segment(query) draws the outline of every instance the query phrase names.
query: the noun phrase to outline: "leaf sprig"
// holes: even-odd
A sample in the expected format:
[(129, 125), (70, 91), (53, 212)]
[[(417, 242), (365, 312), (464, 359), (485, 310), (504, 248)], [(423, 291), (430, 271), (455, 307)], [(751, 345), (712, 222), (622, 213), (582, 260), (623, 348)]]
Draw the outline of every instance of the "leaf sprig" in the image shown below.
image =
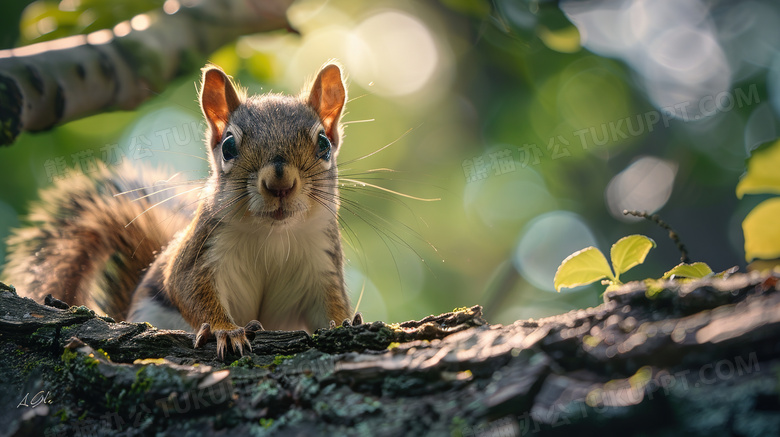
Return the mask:
[[(602, 279), (608, 286), (607, 290), (622, 285), (619, 276), (634, 267), (644, 262), (647, 255), (652, 248), (656, 247), (655, 241), (648, 237), (636, 234), (624, 237), (613, 244), (610, 251), (611, 267), (603, 253), (598, 249), (591, 246), (576, 252), (566, 258), (558, 268), (554, 278), (554, 287), (559, 293), (562, 288), (571, 288), (586, 285)], [(689, 278), (694, 279), (701, 278), (714, 274), (707, 264), (700, 262), (690, 264), (684, 263), (679, 264), (664, 274), (662, 279), (679, 278)]]

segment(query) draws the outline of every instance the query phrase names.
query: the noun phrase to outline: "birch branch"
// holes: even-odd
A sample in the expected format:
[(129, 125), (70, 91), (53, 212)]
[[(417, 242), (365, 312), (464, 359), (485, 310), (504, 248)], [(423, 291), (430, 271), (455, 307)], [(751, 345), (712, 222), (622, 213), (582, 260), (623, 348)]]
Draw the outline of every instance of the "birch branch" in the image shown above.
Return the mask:
[(0, 51), (0, 145), (12, 144), (22, 131), (41, 131), (72, 120), (113, 109), (129, 110), (163, 89), (172, 80), (202, 66), (209, 54), (242, 35), (288, 28), (285, 12), (292, 0), (202, 0), (186, 1), (168, 0), (163, 9), (139, 15), (113, 28), (7, 50)]

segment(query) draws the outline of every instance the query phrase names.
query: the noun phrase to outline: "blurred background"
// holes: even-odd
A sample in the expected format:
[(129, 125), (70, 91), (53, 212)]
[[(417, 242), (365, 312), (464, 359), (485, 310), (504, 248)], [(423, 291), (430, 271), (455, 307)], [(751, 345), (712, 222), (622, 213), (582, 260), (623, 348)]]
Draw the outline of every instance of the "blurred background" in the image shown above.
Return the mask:
[[(289, 22), (300, 34), (275, 32), (243, 37), (210, 56), (253, 94), (270, 91), (295, 93), (330, 58), (341, 60), (349, 76), (346, 140), (338, 158), (343, 176), (433, 201), (418, 200), (359, 185), (342, 193), (357, 205), (343, 210), (349, 290), (367, 320), (400, 321), (476, 304), (484, 305), (487, 320), (496, 324), (546, 316), (599, 304), (604, 287), (598, 284), (556, 293), (552, 284), (557, 265), (571, 253), (592, 244), (608, 254), (610, 245), (624, 235), (642, 233), (659, 243), (645, 262), (620, 279), (657, 278), (679, 262), (679, 253), (663, 231), (651, 223), (622, 215), (623, 208), (656, 212), (678, 232), (694, 261), (705, 261), (716, 271), (745, 264), (741, 222), (762, 197), (735, 198), (735, 188), (752, 149), (776, 137), (780, 107), (780, 7), (774, 1), (626, 0), (594, 1), (463, 0), (403, 1), (297, 0), (288, 11)], [(207, 174), (203, 161), (187, 155), (205, 156), (196, 90), (199, 72), (195, 71), (134, 111), (103, 114), (76, 121), (43, 133), (23, 134), (13, 146), (0, 149), (0, 236), (4, 239), (42, 187), (64, 174), (67, 167), (88, 165), (94, 158), (114, 165), (124, 160), (168, 167), (198, 178)], [(164, 7), (163, 0), (5, 0), (0, 7), (0, 45), (8, 48), (111, 27), (147, 10)], [(392, 144), (369, 158), (347, 163)], [(383, 167), (396, 172), (365, 173)]]

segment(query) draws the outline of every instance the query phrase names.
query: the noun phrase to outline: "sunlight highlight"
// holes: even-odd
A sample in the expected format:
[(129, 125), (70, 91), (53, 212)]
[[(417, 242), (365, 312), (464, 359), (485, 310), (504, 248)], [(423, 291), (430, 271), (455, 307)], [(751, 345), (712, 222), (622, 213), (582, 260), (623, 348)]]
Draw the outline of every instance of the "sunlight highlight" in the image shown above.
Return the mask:
[(431, 31), (415, 17), (400, 11), (386, 11), (372, 15), (356, 26), (350, 40), (346, 61), (349, 70), (364, 88), (368, 88), (371, 83), (378, 94), (399, 96), (412, 94), (421, 91), (435, 77), (441, 61), (439, 51)]
[[(556, 292), (552, 282), (556, 271), (562, 260), (574, 252), (588, 246), (596, 246), (596, 240), (590, 229), (579, 215), (566, 211), (553, 211), (534, 218), (525, 228), (515, 250), (512, 260), (515, 267), (522, 277), (538, 289), (550, 292)], [(563, 293), (570, 292), (577, 289), (564, 289)]]
[(565, 0), (561, 2), (561, 8), (580, 31), (583, 46), (600, 55), (621, 58), (639, 73), (651, 100), (659, 108), (673, 108), (670, 115), (677, 118), (696, 120), (714, 115), (700, 110), (698, 102), (702, 99), (727, 90), (732, 81), (732, 66), (719, 40), (718, 27), (711, 15), (712, 11), (710, 6), (698, 0), (682, 3), (671, 0), (658, 0), (650, 2), (638, 0), (620, 0), (601, 6), (588, 2)]
[(677, 170), (677, 164), (661, 159), (649, 156), (645, 156), (638, 159), (617, 175), (609, 182), (605, 194), (606, 202), (613, 217), (626, 221), (638, 221), (642, 218), (623, 215), (622, 210), (637, 210), (652, 213), (660, 209), (669, 199), (671, 195)]

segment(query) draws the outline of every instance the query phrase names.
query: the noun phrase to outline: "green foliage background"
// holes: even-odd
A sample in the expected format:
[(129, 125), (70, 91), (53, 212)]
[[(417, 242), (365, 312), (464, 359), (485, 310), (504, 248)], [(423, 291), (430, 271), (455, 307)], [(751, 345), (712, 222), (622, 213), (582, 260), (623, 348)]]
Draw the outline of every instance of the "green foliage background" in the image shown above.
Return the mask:
[[(657, 111), (635, 69), (621, 58), (600, 55), (580, 46), (581, 33), (554, 2), (496, 1), (387, 2), (334, 0), (297, 2), (289, 12), (290, 21), (302, 35), (281, 32), (243, 38), (211, 56), (253, 94), (270, 90), (297, 93), (306, 78), (328, 59), (354, 54), (345, 65), (357, 70), (350, 85), (345, 146), (339, 157), (340, 162), (363, 156), (394, 142), (392, 146), (341, 171), (348, 175), (378, 168), (392, 168), (398, 173), (360, 176), (366, 181), (416, 196), (442, 198), (434, 203), (387, 195), (368, 188), (343, 193), (361, 204), (364, 221), (344, 211), (343, 215), (352, 232), (347, 232), (350, 286), (354, 303), (365, 288), (360, 307), (367, 319), (405, 320), (473, 304), (485, 304), (488, 321), (508, 323), (520, 318), (540, 317), (599, 303), (600, 284), (558, 294), (552, 290), (552, 273), (565, 256), (588, 245), (562, 237), (583, 227), (602, 250), (625, 234), (645, 234), (659, 242), (643, 264), (631, 270), (624, 280), (657, 277), (678, 263), (679, 254), (662, 232), (647, 222), (626, 222), (609, 214), (604, 195), (610, 181), (642, 155), (660, 158), (677, 165), (671, 194), (658, 213), (680, 233), (694, 260), (707, 262), (716, 272), (745, 262), (740, 222), (761, 197), (737, 199), (734, 192), (752, 145), (747, 140), (750, 117), (758, 110), (766, 111), (771, 95), (768, 66), (758, 66), (752, 73), (735, 75), (730, 87), (755, 97), (751, 101), (698, 122), (673, 119), (637, 134), (585, 146), (577, 132)], [(40, 187), (49, 185), (55, 159), (72, 166), (91, 154), (99, 159), (116, 144), (130, 159), (168, 166), (198, 178), (206, 173), (202, 162), (187, 155), (204, 155), (202, 144), (190, 129), (201, 119), (195, 96), (198, 71), (134, 111), (101, 114), (42, 133), (24, 135), (12, 146), (0, 150), (0, 238), (16, 225)], [(415, 93), (399, 96), (366, 78), (353, 31), (372, 17), (393, 12), (422, 25), (437, 53), (435, 70)], [(161, 6), (163, 1), (43, 0), (31, 2), (15, 0), (3, 2), (0, 40), (6, 48), (110, 27), (141, 12)], [(408, 59), (390, 49), (386, 57), (399, 60), (391, 66), (416, 78), (427, 59)], [(546, 286), (528, 280), (520, 264), (533, 271), (550, 271)], [(135, 156), (140, 139), (150, 139), (153, 156)], [(480, 158), (489, 166), (484, 178), (469, 181)], [(371, 36), (391, 43), (404, 37), (379, 30)], [(541, 217), (554, 218), (544, 232), (533, 226)], [(755, 44), (775, 42), (771, 34)], [(164, 153), (163, 136), (173, 145)], [(770, 121), (777, 119), (770, 107)]]

